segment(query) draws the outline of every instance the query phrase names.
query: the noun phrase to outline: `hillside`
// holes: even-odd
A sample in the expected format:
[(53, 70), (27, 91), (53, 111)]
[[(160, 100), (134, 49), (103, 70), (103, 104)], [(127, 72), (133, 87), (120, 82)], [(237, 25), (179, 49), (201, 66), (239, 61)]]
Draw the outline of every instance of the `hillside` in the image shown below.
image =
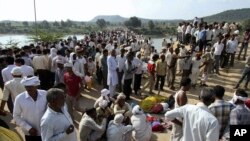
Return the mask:
[[(250, 8), (243, 8), (245, 9), (241, 9), (229, 10), (216, 14), (204, 17), (203, 17), (205, 21), (211, 22), (216, 21), (220, 21), (218, 22), (225, 21), (229, 21), (229, 22), (233, 21), (237, 22), (242, 21), (248, 19), (250, 19)], [(117, 23), (121, 22), (122, 23), (127, 20), (130, 18), (128, 18), (122, 17), (118, 15), (100, 15), (95, 17), (91, 20), (88, 22), (95, 22), (99, 19), (103, 19), (111, 23)], [(152, 20), (156, 22), (162, 22), (173, 23), (177, 23), (184, 20), (180, 19), (173, 19), (169, 20), (165, 19), (151, 19), (141, 18), (139, 17), (143, 23), (147, 23), (150, 20)]]
[(93, 18), (93, 19), (88, 22), (95, 22), (99, 19), (103, 19), (108, 22), (115, 23), (123, 22), (127, 20), (128, 18), (121, 17), (120, 15), (100, 15)]
[(243, 9), (229, 10), (216, 14), (209, 16), (204, 17), (204, 20), (209, 22), (218, 21), (226, 21), (231, 22), (233, 21), (238, 22), (248, 19), (250, 19), (250, 8), (245, 8)]

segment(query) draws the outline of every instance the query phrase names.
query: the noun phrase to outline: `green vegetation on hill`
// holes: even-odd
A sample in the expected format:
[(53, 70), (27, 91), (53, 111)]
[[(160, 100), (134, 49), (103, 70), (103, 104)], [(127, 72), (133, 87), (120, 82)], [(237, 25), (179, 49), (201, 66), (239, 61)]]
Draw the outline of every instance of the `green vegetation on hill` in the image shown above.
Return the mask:
[(240, 22), (247, 19), (250, 19), (250, 8), (244, 8), (244, 9), (228, 10), (214, 15), (203, 17), (204, 19), (204, 21), (213, 22), (213, 21), (217, 21), (222, 22), (220, 21), (233, 22)]

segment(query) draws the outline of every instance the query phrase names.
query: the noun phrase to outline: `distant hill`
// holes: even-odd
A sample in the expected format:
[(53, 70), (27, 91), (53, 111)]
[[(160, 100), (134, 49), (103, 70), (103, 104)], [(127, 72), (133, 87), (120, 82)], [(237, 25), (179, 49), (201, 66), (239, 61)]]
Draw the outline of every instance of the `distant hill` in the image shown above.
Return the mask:
[[(121, 22), (122, 23), (129, 19), (130, 18), (126, 18), (119, 15), (100, 15), (95, 17), (91, 20), (87, 22), (95, 22), (99, 19), (104, 19), (104, 20), (109, 22), (112, 23), (117, 23)], [(146, 23), (151, 20), (153, 20), (155, 22), (163, 22), (174, 23), (179, 22), (184, 20), (180, 19), (167, 20), (163, 19), (149, 19), (137, 17), (143, 22), (141, 23)]]
[(105, 19), (103, 20), (113, 23), (115, 23), (123, 22), (129, 19), (127, 18), (122, 17), (119, 15), (100, 15), (93, 18), (93, 19), (88, 22), (95, 22), (99, 19)]
[(204, 19), (204, 21), (212, 22), (215, 21), (221, 21), (234, 22), (232, 21), (238, 22), (248, 19), (250, 19), (250, 8), (243, 8), (245, 9), (241, 9), (229, 10), (216, 14), (209, 16), (203, 17)]
[[(223, 21), (233, 22), (232, 21), (238, 22), (241, 21), (248, 19), (250, 19), (250, 8), (243, 8), (245, 9), (241, 9), (229, 10), (216, 14), (204, 17), (203, 16), (205, 22), (206, 21), (211, 22), (216, 21), (220, 22)], [(88, 22), (95, 22), (99, 19), (103, 19), (111, 23), (117, 23), (121, 22), (122, 23), (130, 18), (126, 18), (119, 15), (100, 15), (95, 17), (91, 20)], [(149, 19), (137, 17), (144, 23), (149, 22), (147, 21), (152, 20), (155, 22), (162, 22), (173, 23), (177, 23), (185, 20), (179, 19), (168, 20), (166, 19)]]

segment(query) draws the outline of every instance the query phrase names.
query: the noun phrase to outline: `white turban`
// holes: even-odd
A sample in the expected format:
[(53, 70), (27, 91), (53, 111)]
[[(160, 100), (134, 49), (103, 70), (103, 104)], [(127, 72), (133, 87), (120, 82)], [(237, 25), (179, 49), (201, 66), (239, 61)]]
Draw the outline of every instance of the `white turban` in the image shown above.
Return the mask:
[(20, 67), (16, 67), (12, 69), (11, 72), (12, 75), (16, 75), (19, 76), (23, 74), (21, 68)]
[(106, 89), (102, 89), (101, 92), (101, 96), (103, 96), (107, 102), (110, 102), (108, 95), (109, 93), (110, 95), (110, 91)]
[(123, 122), (124, 118), (125, 117), (121, 114), (116, 114), (114, 118), (114, 123), (117, 124), (121, 124)]
[(133, 107), (132, 111), (133, 115), (142, 114), (143, 114), (143, 110), (141, 109), (139, 105), (137, 105)]
[(21, 80), (21, 84), (25, 86), (36, 86), (40, 85), (40, 81), (38, 77), (36, 76), (32, 76), (34, 77), (30, 77), (28, 78), (26, 77)]
[(102, 107), (100, 108), (105, 109), (108, 105), (108, 101), (106, 100), (101, 100), (99, 103), (99, 107)]
[(235, 103), (238, 99), (244, 102), (247, 100), (247, 97), (237, 96), (236, 93), (236, 91), (233, 96), (233, 103)]
[(101, 95), (104, 96), (108, 96), (109, 93), (110, 95), (110, 91), (106, 89), (102, 89), (101, 91)]

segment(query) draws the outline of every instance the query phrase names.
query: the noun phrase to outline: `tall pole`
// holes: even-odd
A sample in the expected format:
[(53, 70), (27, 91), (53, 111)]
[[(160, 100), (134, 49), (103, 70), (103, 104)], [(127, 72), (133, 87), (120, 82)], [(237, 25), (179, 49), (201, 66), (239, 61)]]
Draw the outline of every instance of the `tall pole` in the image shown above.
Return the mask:
[[(38, 37), (37, 24), (36, 11), (36, 0), (34, 0), (34, 10), (35, 22), (35, 26), (36, 34), (36, 38), (39, 38)], [(37, 43), (37, 39), (36, 40)]]

